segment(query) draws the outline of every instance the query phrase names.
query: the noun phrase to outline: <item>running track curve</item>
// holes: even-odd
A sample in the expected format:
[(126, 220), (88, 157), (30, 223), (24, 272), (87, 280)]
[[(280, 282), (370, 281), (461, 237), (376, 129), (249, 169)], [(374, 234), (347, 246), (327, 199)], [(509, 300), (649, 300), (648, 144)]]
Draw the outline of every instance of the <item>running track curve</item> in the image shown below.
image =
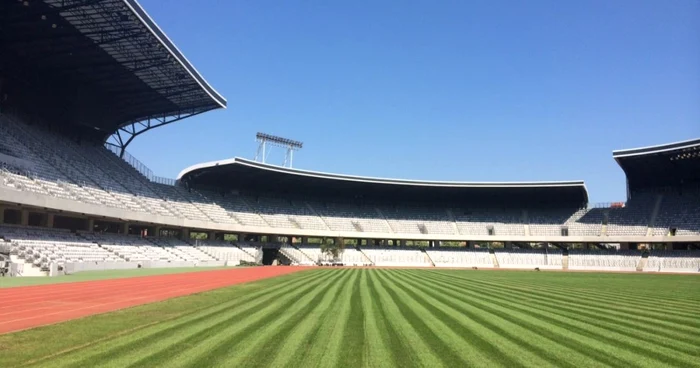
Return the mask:
[(8, 333), (121, 309), (220, 288), (242, 283), (288, 274), (306, 269), (305, 267), (252, 267), (222, 270), (104, 280), (0, 289), (0, 334)]

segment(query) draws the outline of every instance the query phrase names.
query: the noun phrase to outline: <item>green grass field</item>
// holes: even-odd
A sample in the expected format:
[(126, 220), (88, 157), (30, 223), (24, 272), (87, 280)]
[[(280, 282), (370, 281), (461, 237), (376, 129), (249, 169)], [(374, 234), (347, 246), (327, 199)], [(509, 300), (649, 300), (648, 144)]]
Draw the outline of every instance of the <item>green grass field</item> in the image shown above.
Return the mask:
[(0, 367), (18, 366), (83, 367), (105, 366), (118, 367), (265, 367), (457, 367), (468, 366), (491, 367), (599, 367), (700, 367), (700, 276), (663, 275), (433, 270), (343, 269), (317, 269), (36, 329), (0, 336)]
[(4, 288), (24, 286), (41, 285), (62, 283), (88, 281), (135, 277), (171, 274), (180, 273), (196, 272), (226, 269), (231, 267), (201, 267), (199, 268), (189, 267), (187, 268), (144, 268), (128, 270), (87, 271), (74, 274), (55, 277), (4, 277), (0, 278), (0, 288)]

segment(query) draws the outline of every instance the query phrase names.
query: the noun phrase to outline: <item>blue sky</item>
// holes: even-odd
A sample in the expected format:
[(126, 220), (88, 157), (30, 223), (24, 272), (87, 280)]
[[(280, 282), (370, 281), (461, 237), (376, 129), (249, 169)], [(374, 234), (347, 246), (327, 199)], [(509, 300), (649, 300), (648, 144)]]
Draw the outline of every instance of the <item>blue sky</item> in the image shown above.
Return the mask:
[[(212, 112), (148, 132), (134, 141), (128, 150), (160, 176), (175, 177), (183, 168), (196, 163), (239, 156), (252, 159), (256, 151), (255, 132), (260, 131), (303, 141), (306, 147), (294, 157), (296, 168), (358, 175), (431, 180), (488, 181), (586, 180), (592, 203), (625, 200), (625, 176), (611, 157), (611, 150), (658, 144), (700, 137), (700, 2), (692, 0), (534, 1), (403, 1), (376, 0), (332, 1), (140, 0), (141, 4), (211, 84), (228, 99), (229, 109)], [(282, 150), (270, 154), (269, 163), (283, 163)]]

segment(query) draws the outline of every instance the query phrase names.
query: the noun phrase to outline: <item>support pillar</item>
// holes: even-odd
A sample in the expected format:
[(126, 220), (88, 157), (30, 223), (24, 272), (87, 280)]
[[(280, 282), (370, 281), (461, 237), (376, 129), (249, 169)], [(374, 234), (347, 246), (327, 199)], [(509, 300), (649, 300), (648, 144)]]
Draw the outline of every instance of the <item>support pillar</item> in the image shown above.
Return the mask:
[(24, 226), (28, 226), (29, 224), (29, 210), (27, 209), (21, 209), (21, 220), (20, 224)]
[(4, 218), (4, 214), (5, 208), (2, 206), (0, 206), (0, 224), (3, 224), (5, 222)]
[(95, 220), (91, 218), (88, 218), (86, 222), (87, 229), (85, 229), (89, 232), (93, 232), (94, 230)]
[(508, 249), (512, 249), (512, 243), (511, 241), (507, 241), (505, 242), (504, 243), (504, 248)]
[(470, 249), (474, 249), (475, 247), (475, 242), (473, 241), (467, 241), (466, 243), (466, 247)]
[(620, 243), (620, 250), (629, 250), (629, 243)]
[(404, 239), (400, 240), (399, 239), (398, 243), (401, 247), (405, 247), (406, 245), (406, 240), (402, 240)]
[(342, 245), (340, 244), (343, 239), (338, 237), (339, 238), (335, 238), (334, 240), (334, 244), (335, 246)]
[(54, 214), (52, 213), (48, 213), (47, 216), (46, 226), (49, 228), (53, 228), (54, 226)]
[(123, 223), (121, 226), (121, 233), (124, 234), (128, 234), (129, 232), (129, 223)]
[(304, 236), (302, 237), (301, 238), (301, 244), (303, 245), (307, 245), (308, 243), (308, 237)]
[(665, 250), (669, 250), (669, 251), (673, 250), (673, 243), (666, 243), (665, 246)]
[[(180, 231), (180, 234), (181, 240), (185, 241), (189, 241), (190, 239), (190, 229), (185, 228)], [(158, 226), (157, 225), (154, 229), (157, 235), (160, 230), (160, 227)]]
[[(216, 232), (212, 231), (210, 231), (209, 233), (208, 231), (207, 238), (209, 240), (216, 240)], [(189, 236), (188, 237), (189, 239)]]

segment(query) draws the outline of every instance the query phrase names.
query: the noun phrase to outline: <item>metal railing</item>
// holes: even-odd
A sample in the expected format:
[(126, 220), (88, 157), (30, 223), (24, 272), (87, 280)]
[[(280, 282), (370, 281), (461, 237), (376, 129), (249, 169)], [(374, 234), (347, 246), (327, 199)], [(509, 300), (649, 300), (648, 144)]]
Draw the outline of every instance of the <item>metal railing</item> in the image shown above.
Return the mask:
[(105, 144), (104, 147), (114, 154), (114, 155), (123, 160), (131, 166), (138, 172), (145, 177), (150, 181), (155, 183), (164, 185), (175, 186), (176, 180), (155, 175), (152, 170), (132, 155), (125, 150), (123, 156), (119, 157), (119, 149), (113, 145)]

